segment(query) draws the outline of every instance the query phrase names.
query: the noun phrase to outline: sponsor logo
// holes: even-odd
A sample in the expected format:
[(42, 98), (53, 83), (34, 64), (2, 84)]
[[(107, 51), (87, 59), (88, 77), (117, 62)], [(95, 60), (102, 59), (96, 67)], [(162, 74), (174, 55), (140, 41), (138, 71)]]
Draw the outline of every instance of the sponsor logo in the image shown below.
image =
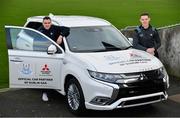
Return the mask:
[(113, 61), (120, 60), (120, 57), (111, 55), (107, 55), (109, 56), (104, 56), (104, 58), (108, 61)]
[(29, 64), (23, 64), (23, 66), (21, 72), (22, 74), (26, 75), (30, 75), (32, 72), (31, 65)]
[(41, 72), (41, 74), (44, 75), (49, 75), (50, 77), (51, 72), (47, 64), (46, 64), (42, 67)]
[(137, 58), (141, 58), (142, 56), (132, 53), (129, 53), (130, 57)]

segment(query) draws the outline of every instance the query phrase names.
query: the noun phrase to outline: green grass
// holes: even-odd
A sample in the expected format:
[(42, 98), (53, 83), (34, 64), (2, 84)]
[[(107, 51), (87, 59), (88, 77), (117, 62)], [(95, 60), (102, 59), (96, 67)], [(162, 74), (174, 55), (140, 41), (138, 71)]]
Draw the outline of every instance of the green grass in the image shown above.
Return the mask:
[(18, 25), (22, 26), (26, 21), (27, 18), (31, 16), (42, 15), (46, 15), (50, 13), (56, 14), (67, 15), (80, 15), (93, 16), (102, 18), (106, 19), (119, 28), (122, 28), (129, 25), (138, 25), (139, 23), (138, 19), (140, 13), (146, 11), (151, 14), (152, 24), (157, 27), (167, 25), (178, 23), (180, 22), (180, 8), (179, 10), (180, 0), (1, 0), (0, 7), (0, 68), (0, 88), (8, 87), (8, 64), (6, 44), (4, 29), (4, 24), (13, 25)]

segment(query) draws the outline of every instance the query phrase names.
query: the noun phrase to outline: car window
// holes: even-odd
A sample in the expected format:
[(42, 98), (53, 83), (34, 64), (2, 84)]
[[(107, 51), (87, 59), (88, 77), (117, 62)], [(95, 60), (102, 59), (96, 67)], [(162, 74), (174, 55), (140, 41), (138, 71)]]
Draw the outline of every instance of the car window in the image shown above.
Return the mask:
[[(31, 28), (39, 31), (38, 29), (42, 26), (42, 23), (40, 22), (29, 22), (25, 27)], [(65, 50), (64, 43), (63, 41), (62, 44), (59, 46), (61, 46), (63, 50)], [(58, 49), (57, 53), (58, 53), (62, 52)], [(55, 26), (57, 25), (52, 25)]]
[(29, 29), (14, 28), (10, 28), (6, 30), (7, 32), (8, 37), (11, 43), (12, 49), (16, 50), (20, 50), (35, 51), (39, 51), (46, 52), (48, 47), (48, 46), (52, 44), (52, 42), (42, 35), (36, 32)]
[(40, 22), (29, 22), (26, 26), (26, 27), (38, 30), (42, 25), (42, 23)]
[(70, 34), (67, 38), (67, 42), (69, 47), (71, 51), (76, 52), (86, 52), (103, 51), (108, 51), (121, 50), (125, 49), (131, 45), (128, 42), (119, 31), (114, 28), (115, 27), (109, 26), (99, 26), (93, 27), (93, 26), (91, 27), (77, 27), (71, 28)]

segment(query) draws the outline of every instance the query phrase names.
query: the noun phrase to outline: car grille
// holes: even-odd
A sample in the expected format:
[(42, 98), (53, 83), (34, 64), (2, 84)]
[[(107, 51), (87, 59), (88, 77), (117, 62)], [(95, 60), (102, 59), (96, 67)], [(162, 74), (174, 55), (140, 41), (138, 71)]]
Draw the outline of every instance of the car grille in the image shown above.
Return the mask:
[[(145, 75), (145, 79), (136, 81), (137, 82), (122, 84), (124, 83), (119, 84), (120, 90), (119, 88), (119, 92), (117, 98), (118, 99), (126, 97), (130, 97), (142, 95), (154, 93), (165, 91), (166, 88), (164, 83), (163, 81), (163, 77), (165, 77), (161, 74), (159, 74), (157, 70), (153, 70), (155, 71), (150, 71), (139, 73), (137, 74), (141, 74)], [(127, 86), (124, 86), (125, 85)]]

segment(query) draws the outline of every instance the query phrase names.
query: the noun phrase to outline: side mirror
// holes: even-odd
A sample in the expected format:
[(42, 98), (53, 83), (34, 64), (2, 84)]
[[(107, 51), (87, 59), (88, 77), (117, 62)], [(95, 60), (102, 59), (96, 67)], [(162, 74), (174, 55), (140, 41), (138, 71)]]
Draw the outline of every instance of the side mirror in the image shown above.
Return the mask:
[(57, 49), (55, 45), (52, 44), (48, 47), (47, 54), (51, 54), (52, 55), (56, 53), (57, 51)]
[(133, 38), (128, 38), (129, 42), (133, 45)]

